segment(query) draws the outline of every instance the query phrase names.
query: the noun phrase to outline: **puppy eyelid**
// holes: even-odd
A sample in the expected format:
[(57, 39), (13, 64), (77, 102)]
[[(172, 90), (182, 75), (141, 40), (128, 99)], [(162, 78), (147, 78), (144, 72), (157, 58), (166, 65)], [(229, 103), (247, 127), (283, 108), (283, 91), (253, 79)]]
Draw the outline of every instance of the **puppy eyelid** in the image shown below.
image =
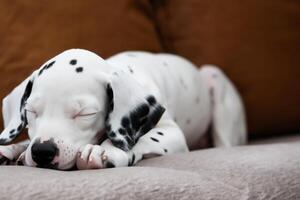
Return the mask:
[(82, 114), (78, 113), (77, 116), (89, 116), (97, 114), (99, 112), (92, 112), (94, 113), (90, 113)]

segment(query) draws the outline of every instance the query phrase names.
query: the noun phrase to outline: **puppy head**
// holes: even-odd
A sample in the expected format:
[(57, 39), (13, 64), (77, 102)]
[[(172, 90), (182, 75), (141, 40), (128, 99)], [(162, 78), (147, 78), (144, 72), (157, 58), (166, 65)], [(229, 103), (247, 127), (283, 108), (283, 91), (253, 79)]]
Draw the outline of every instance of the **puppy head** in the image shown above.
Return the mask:
[[(8, 142), (18, 135), (26, 125), (28, 129), (28, 134), (31, 141), (26, 151), (24, 165), (61, 169), (68, 169), (74, 166), (79, 148), (89, 144), (98, 144), (100, 139), (107, 135), (115, 145), (124, 150), (128, 150), (136, 143), (137, 139), (151, 129), (157, 123), (164, 111), (163, 107), (159, 105), (153, 95), (146, 93), (136, 80), (124, 72), (116, 70), (100, 57), (89, 51), (76, 49), (66, 51), (51, 59), (13, 91), (5, 101), (4, 118), (6, 118), (6, 128), (1, 135), (2, 143)], [(20, 101), (20, 110), (10, 109), (14, 104), (18, 105)]]

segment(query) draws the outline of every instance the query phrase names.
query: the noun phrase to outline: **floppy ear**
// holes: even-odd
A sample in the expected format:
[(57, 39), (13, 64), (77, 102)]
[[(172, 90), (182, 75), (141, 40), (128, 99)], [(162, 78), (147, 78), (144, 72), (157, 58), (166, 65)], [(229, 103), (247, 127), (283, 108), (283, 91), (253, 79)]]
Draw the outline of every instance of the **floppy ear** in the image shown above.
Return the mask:
[(140, 83), (130, 74), (120, 71), (112, 74), (106, 88), (107, 96), (107, 115), (105, 120), (107, 135), (113, 144), (125, 151), (130, 150), (138, 140), (142, 136), (145, 134), (156, 125), (164, 113), (165, 109), (159, 102), (158, 104), (156, 97), (140, 85)]
[(26, 127), (27, 123), (26, 115), (24, 107), (29, 96), (30, 96), (34, 80), (34, 72), (32, 75), (25, 80), (19, 85), (8, 95), (3, 99), (2, 105), (2, 109), (4, 124), (4, 128), (5, 128), (0, 135), (0, 144), (6, 144), (12, 141), (15, 137), (19, 135), (25, 127)]

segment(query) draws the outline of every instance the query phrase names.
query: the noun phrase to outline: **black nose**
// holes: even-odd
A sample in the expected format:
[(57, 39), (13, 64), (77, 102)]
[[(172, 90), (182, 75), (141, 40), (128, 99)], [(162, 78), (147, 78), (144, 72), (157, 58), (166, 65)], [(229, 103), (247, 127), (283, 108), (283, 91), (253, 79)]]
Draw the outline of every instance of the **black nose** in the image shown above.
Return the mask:
[(31, 150), (32, 157), (33, 161), (37, 163), (38, 167), (46, 167), (52, 162), (54, 158), (57, 154), (58, 153), (58, 149), (55, 143), (51, 140), (40, 143), (41, 142), (36, 142), (32, 145)]

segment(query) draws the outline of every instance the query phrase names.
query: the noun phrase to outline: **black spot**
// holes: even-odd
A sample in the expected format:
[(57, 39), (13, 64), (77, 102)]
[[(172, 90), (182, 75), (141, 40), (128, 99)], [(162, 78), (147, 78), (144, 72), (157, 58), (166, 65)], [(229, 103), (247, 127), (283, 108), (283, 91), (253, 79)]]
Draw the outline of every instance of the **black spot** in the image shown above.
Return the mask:
[(126, 128), (127, 127), (129, 127), (130, 121), (128, 117), (123, 117), (121, 121), (121, 125)]
[(128, 150), (124, 147), (126, 147), (124, 142), (121, 140), (111, 140), (112, 144), (117, 147), (125, 151), (126, 151)]
[(46, 64), (46, 69), (48, 69), (53, 66), (53, 64), (56, 62), (54, 61), (50, 62), (47, 66)]
[(108, 97), (108, 100), (111, 101), (113, 100), (113, 91), (110, 84), (107, 84), (106, 92)]
[(125, 135), (126, 133), (125, 129), (120, 128), (119, 130), (118, 130), (121, 135)]
[(126, 130), (129, 136), (132, 137), (133, 137), (133, 130), (131, 128), (127, 127)]
[(124, 137), (127, 142), (129, 146), (129, 150), (130, 149), (134, 146), (135, 143), (134, 140), (130, 137), (126, 135), (125, 137)]
[(145, 116), (149, 113), (149, 109), (150, 110), (148, 105), (146, 104), (142, 104), (139, 106), (137, 106), (136, 111), (135, 111), (138, 117), (141, 118)]
[(17, 130), (18, 132), (22, 130), (23, 126), (21, 123), (17, 128)]
[(152, 105), (156, 104), (156, 100), (154, 96), (151, 95), (146, 98), (146, 99), (149, 104)]
[(29, 80), (27, 84), (23, 95), (21, 99), (20, 111), (22, 112), (22, 110), (25, 105), (26, 101), (30, 95), (32, 90), (33, 82), (32, 80)]
[(131, 161), (129, 165), (130, 166), (132, 166), (134, 164), (135, 160), (135, 154), (133, 153)]
[(106, 166), (108, 168), (115, 168), (115, 164), (111, 163), (113, 162), (107, 161)]
[(114, 131), (111, 131), (109, 134), (110, 137), (116, 137), (116, 135)]
[(16, 135), (14, 134), (12, 134), (8, 137), (12, 139), (15, 138)]
[(10, 134), (14, 133), (15, 129), (11, 129), (13, 130), (10, 130), (9, 134), (10, 132)]
[(166, 149), (164, 149), (164, 152), (167, 153), (169, 151)]
[(132, 73), (133, 75), (134, 72), (132, 68), (130, 67), (132, 66), (128, 66), (128, 68), (131, 74)]
[(8, 139), (1, 138), (0, 141), (0, 145), (2, 145), (6, 144), (7, 140)]
[(143, 124), (143, 125), (140, 130), (139, 134), (141, 134), (137, 137), (139, 137), (145, 134), (152, 128), (157, 124), (163, 114), (165, 110), (166, 109), (159, 105), (156, 105), (151, 111), (151, 112), (148, 116), (147, 123)]
[(131, 124), (133, 129), (137, 131), (139, 128), (139, 118), (136, 112), (131, 112), (130, 114), (130, 118)]
[(77, 73), (81, 73), (83, 71), (83, 67), (77, 67), (76, 70)]
[(50, 68), (55, 62), (56, 61), (54, 61), (50, 62), (49, 64), (47, 64), (44, 66), (42, 68), (39, 72), (38, 75), (39, 77), (43, 72), (43, 71)]
[(150, 137), (153, 141), (158, 142), (159, 142), (159, 140), (155, 138), (151, 137)]
[(107, 107), (108, 111), (107, 112), (108, 114), (113, 111), (114, 106), (113, 99), (113, 91), (110, 84), (107, 84), (106, 90), (107, 98), (107, 105), (108, 109)]
[(76, 65), (77, 64), (77, 60), (76, 59), (72, 59), (70, 62), (71, 65)]
[(162, 132), (158, 132), (156, 133), (163, 136), (164, 134)]

